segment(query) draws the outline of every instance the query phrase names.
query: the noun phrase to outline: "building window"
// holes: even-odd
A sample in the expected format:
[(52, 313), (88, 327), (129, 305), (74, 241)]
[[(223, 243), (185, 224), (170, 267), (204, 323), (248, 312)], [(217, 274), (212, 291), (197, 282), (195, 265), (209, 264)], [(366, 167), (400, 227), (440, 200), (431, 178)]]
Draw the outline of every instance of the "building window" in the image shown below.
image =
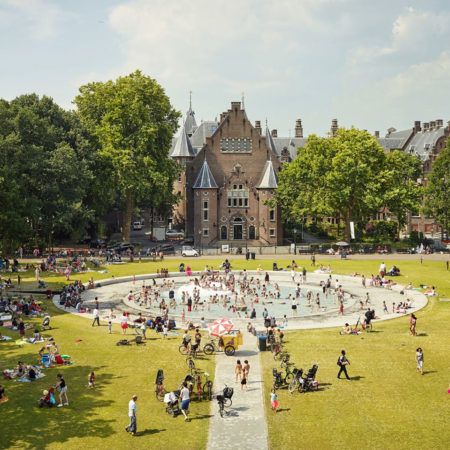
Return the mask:
[(275, 230), (274, 228), (270, 228), (269, 231), (269, 236), (271, 237), (275, 237)]
[(271, 222), (275, 221), (275, 210), (273, 209), (272, 208), (269, 212), (269, 217), (270, 221), (273, 221)]
[(220, 236), (221, 240), (226, 240), (228, 237), (227, 231), (227, 227), (225, 226), (221, 226)]
[(209, 230), (208, 228), (204, 228), (203, 231), (203, 235), (204, 237), (208, 237), (209, 235)]
[(209, 220), (209, 216), (208, 201), (204, 201), (203, 204), (203, 219), (204, 221), (208, 221)]
[(251, 225), (249, 228), (249, 239), (252, 240), (256, 239), (255, 226)]
[(227, 191), (227, 201), (228, 207), (241, 208), (248, 208), (249, 204), (249, 191), (244, 185), (240, 184), (234, 184), (232, 188)]

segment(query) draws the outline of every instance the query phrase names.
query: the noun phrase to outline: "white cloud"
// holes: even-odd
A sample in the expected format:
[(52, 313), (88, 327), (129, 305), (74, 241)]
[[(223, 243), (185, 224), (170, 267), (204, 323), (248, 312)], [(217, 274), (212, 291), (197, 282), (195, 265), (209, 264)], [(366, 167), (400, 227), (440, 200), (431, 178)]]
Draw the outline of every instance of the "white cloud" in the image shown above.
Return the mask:
[(3, 27), (19, 25), (20, 27), (24, 27), (32, 38), (41, 39), (51, 38), (56, 36), (64, 16), (61, 7), (53, 2), (46, 0), (3, 0), (3, 10), (0, 10), (0, 22)]

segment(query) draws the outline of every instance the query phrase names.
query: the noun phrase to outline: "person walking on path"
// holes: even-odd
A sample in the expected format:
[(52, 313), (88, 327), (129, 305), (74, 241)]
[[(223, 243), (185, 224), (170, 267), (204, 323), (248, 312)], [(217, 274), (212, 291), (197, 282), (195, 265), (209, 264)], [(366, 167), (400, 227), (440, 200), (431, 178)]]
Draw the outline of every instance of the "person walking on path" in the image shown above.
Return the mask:
[(188, 415), (189, 411), (190, 399), (190, 394), (189, 389), (187, 386), (187, 382), (183, 382), (183, 387), (180, 392), (181, 402), (181, 411), (185, 418), (185, 421), (189, 421)]
[(413, 314), (411, 314), (410, 319), (410, 323), (409, 321), (410, 327), (410, 333), (412, 336), (416, 336), (417, 335), (416, 328), (417, 319), (415, 315)]
[(137, 407), (136, 403), (137, 399), (137, 395), (133, 395), (132, 399), (129, 401), (128, 408), (128, 416), (130, 421), (129, 425), (125, 428), (126, 431), (130, 433), (134, 436), (137, 432)]
[(244, 375), (247, 381), (248, 381), (250, 368), (250, 364), (249, 364), (248, 360), (244, 360), (243, 371), (243, 377)]
[(350, 363), (348, 359), (347, 359), (345, 350), (342, 350), (337, 362), (337, 364), (340, 368), (339, 372), (338, 373), (337, 377), (339, 380), (343, 372), (347, 380), (351, 380), (350, 379), (348, 375), (346, 367), (351, 364)]
[(422, 347), (421, 349), (420, 347), (416, 349), (416, 355), (417, 371), (421, 373), (422, 376), (424, 374), (423, 370), (424, 358)]
[[(62, 375), (61, 374), (57, 374), (57, 380), (56, 387), (59, 392), (59, 399), (60, 401), (57, 407), (68, 406), (69, 404), (67, 393), (68, 388), (66, 383)], [(63, 400), (64, 398), (65, 402), (63, 404)]]
[(98, 325), (96, 326), (100, 326), (99, 315), (99, 310), (96, 308), (94, 308), (93, 313), (93, 320), (92, 325), (93, 327), (96, 323)]
[(241, 385), (241, 391), (247, 390), (247, 375), (245, 371), (244, 370), (242, 374)]
[(237, 360), (235, 370), (236, 383), (242, 379), (243, 368), (241, 363), (240, 360)]

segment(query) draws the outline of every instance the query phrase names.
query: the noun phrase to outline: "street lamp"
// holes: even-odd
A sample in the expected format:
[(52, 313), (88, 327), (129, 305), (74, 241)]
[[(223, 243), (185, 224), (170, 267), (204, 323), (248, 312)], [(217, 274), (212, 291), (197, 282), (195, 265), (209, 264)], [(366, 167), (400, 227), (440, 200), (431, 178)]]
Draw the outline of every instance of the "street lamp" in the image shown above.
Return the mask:
[(294, 237), (294, 253), (296, 256), (297, 252), (296, 245), (297, 244), (296, 239), (297, 233), (297, 229), (295, 228), (293, 229)]

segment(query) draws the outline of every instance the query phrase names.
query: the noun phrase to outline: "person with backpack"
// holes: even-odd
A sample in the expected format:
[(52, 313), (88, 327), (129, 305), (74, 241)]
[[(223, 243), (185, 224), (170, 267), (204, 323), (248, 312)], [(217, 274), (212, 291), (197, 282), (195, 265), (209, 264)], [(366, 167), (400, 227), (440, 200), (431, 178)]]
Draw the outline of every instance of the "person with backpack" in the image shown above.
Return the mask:
[(341, 375), (343, 372), (347, 380), (350, 380), (346, 367), (351, 364), (350, 363), (348, 359), (347, 359), (345, 350), (342, 350), (337, 362), (337, 364), (340, 368), (337, 377), (339, 380), (341, 377)]

